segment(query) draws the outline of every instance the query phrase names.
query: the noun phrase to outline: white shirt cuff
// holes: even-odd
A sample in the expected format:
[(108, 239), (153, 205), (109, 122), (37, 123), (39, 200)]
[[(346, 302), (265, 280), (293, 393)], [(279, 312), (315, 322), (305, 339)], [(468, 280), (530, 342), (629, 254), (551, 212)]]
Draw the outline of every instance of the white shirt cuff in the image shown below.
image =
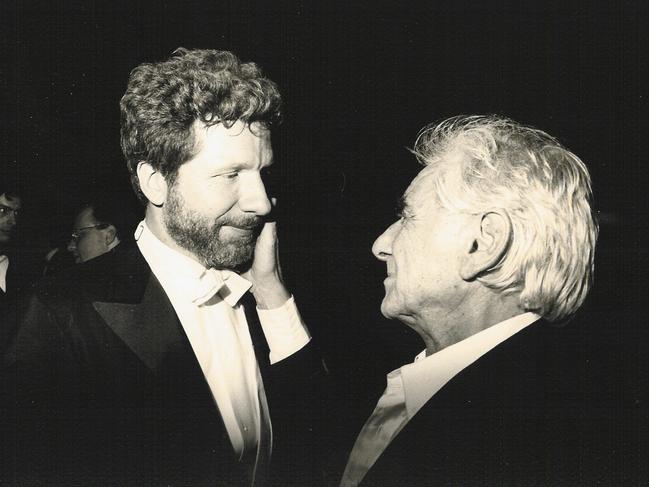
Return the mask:
[(281, 307), (269, 310), (257, 308), (259, 319), (270, 350), (269, 358), (272, 365), (288, 357), (303, 348), (311, 339), (308, 330), (301, 317), (292, 295)]

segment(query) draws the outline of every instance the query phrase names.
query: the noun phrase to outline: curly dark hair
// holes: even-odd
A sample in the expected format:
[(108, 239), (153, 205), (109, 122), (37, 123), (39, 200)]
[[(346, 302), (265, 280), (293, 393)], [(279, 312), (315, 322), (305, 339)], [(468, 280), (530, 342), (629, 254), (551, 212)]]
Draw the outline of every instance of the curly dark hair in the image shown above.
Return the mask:
[(259, 67), (253, 63), (242, 63), (232, 52), (213, 50), (190, 50), (179, 47), (170, 59), (162, 62), (141, 64), (131, 72), (126, 92), (120, 101), (121, 119), (121, 147), (126, 160), (133, 188), (140, 201), (146, 205), (147, 200), (140, 188), (136, 167), (142, 161), (146, 161), (162, 174), (169, 183), (173, 183), (179, 167), (195, 155), (193, 125), (197, 120), (208, 126), (222, 123), (228, 128), (238, 121), (248, 124), (259, 123), (267, 129), (281, 121), (281, 96), (275, 83), (263, 76)]

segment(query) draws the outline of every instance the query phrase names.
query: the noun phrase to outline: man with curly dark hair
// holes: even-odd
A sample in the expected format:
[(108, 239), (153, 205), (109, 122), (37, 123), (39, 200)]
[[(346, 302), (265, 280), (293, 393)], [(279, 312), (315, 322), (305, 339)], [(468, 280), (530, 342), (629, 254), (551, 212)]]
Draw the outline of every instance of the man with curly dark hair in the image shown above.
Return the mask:
[[(143, 64), (132, 70), (121, 104), (121, 142), (133, 187), (146, 208), (145, 219), (137, 227), (133, 244), (123, 244), (40, 286), (20, 332), (12, 358), (19, 382), (17, 402), (23, 409), (23, 425), (39, 424), (39, 443), (17, 462), (26, 480), (47, 478), (49, 484), (121, 485), (255, 485), (287, 483), (268, 469), (271, 456), (309, 451), (304, 446), (311, 430), (304, 400), (321, 369), (293, 299), (283, 282), (279, 265), (275, 222), (269, 219), (273, 206), (264, 186), (264, 174), (273, 162), (270, 129), (280, 121), (281, 98), (275, 83), (264, 77), (255, 63), (241, 63), (233, 53), (223, 51), (178, 49), (168, 61)], [(34, 452), (46, 453), (35, 463)], [(291, 432), (290, 442), (283, 439), (284, 432)]]

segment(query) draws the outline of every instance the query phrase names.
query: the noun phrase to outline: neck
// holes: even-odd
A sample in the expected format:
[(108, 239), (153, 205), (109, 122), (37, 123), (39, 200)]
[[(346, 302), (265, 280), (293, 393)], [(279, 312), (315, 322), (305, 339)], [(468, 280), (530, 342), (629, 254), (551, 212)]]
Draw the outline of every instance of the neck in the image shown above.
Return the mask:
[(422, 338), (426, 346), (427, 355), (430, 355), (480, 332), (492, 326), (524, 312), (519, 305), (518, 294), (503, 296), (488, 290), (488, 294), (461, 307), (443, 316), (439, 312), (423, 313), (415, 325), (411, 325)]

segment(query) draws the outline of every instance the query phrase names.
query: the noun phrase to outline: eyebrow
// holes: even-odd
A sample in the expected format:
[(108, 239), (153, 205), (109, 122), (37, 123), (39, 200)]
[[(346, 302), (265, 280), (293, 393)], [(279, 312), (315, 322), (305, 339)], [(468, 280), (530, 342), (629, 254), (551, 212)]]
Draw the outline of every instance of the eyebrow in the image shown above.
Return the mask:
[[(249, 161), (241, 161), (239, 162), (235, 162), (231, 164), (226, 167), (222, 167), (218, 168), (218, 172), (226, 171), (224, 172), (234, 171), (238, 171), (248, 169), (249, 165), (250, 165)], [(270, 159), (267, 161), (262, 163), (260, 167), (262, 169), (270, 166), (274, 164), (274, 159)]]
[(407, 207), (407, 203), (405, 199), (405, 196), (402, 196), (397, 199), (395, 208), (396, 214), (400, 216), (403, 214)]

